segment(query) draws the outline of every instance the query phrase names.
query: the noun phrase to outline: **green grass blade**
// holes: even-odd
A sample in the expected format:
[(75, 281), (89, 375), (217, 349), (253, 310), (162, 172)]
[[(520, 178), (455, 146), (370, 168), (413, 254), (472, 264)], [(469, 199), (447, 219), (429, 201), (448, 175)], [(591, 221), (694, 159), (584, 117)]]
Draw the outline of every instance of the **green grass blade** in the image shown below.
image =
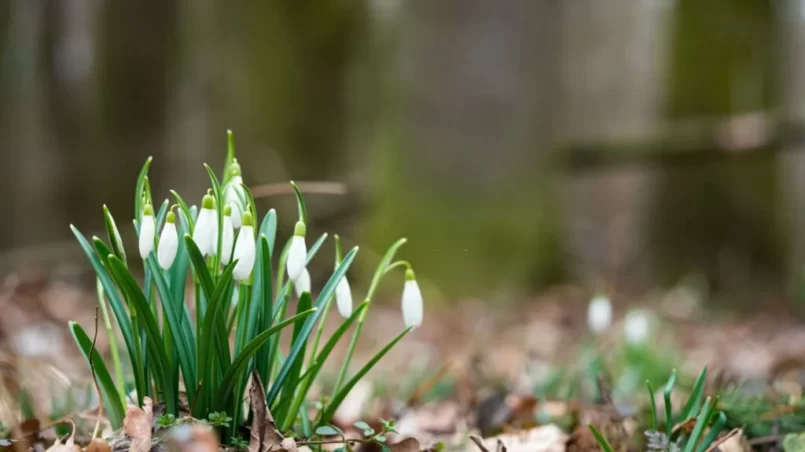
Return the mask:
[(153, 275), (162, 306), (163, 313), (168, 324), (162, 326), (170, 332), (170, 337), (178, 355), (179, 363), (184, 378), (186, 391), (190, 400), (194, 397), (195, 386), (197, 382), (196, 377), (196, 359), (193, 348), (194, 338), (188, 335), (188, 330), (182, 326), (183, 323), (189, 326), (190, 320), (183, 317), (185, 313), (173, 299), (168, 283), (158, 264), (155, 256), (151, 255), (147, 260), (147, 264)]
[[(208, 301), (210, 300), (215, 289), (215, 285), (206, 263), (200, 251), (190, 235), (186, 234), (184, 237), (185, 244), (190, 260), (200, 284), (203, 292)], [(204, 316), (206, 313), (197, 313), (197, 315)]]
[[(257, 328), (258, 321), (262, 321), (261, 329), (264, 330), (270, 327), (272, 323), (273, 302), (272, 273), (270, 246), (267, 237), (261, 233), (256, 259), (259, 264), (254, 274), (254, 282), (252, 296), (250, 302), (248, 318), (248, 325), (246, 329), (243, 344), (252, 339)], [(255, 367), (260, 375), (262, 381), (268, 381), (267, 371), (269, 366), (270, 344), (266, 343), (257, 354), (255, 360)]]
[(238, 356), (234, 359), (232, 363), (226, 371), (222, 379), (217, 392), (218, 396), (218, 403), (215, 404), (216, 409), (223, 409), (231, 396), (237, 378), (239, 378), (246, 369), (248, 363), (260, 347), (273, 335), (287, 326), (297, 322), (300, 318), (307, 317), (316, 312), (316, 307), (278, 323), (267, 330), (262, 332), (246, 345)]
[(297, 185), (294, 181), (290, 181), (292, 186), (296, 197), (299, 216), (299, 220), (303, 222), (304, 224), (308, 225), (308, 219), (307, 212), (304, 200), (302, 195)]
[[(186, 246), (184, 240), (178, 240), (177, 254), (172, 265), (168, 271), (168, 276), (172, 298), (175, 308), (184, 313), (180, 319), (181, 325), (186, 337), (194, 339), (192, 324), (185, 299), (185, 289), (187, 281), (188, 268), (190, 264), (189, 255), (186, 251)], [(178, 212), (177, 233), (182, 238), (189, 230), (189, 221), (183, 212)], [(193, 355), (195, 355), (195, 349), (193, 349)]]
[(178, 415), (178, 394), (174, 392), (174, 387), (169, 380), (170, 367), (168, 358), (162, 346), (161, 336), (157, 322), (143, 293), (134, 278), (122, 262), (112, 254), (108, 260), (111, 272), (124, 294), (128, 294), (127, 298), (132, 304), (137, 313), (138, 318), (141, 322), (147, 336), (147, 346), (153, 358), (153, 375), (159, 388), (165, 392), (165, 400), (168, 413)]
[(592, 423), (589, 423), (588, 426), (589, 429), (592, 433), (601, 448), (605, 452), (613, 452), (613, 448), (608, 441), (601, 433)]
[(696, 452), (703, 452), (708, 449), (711, 444), (717, 439), (719, 434), (725, 427), (728, 420), (724, 412), (720, 412), (718, 415), (718, 419), (709, 430), (707, 434), (702, 441), (701, 441), (696, 449)]
[(230, 166), (235, 158), (235, 150), (234, 135), (231, 129), (227, 129), (227, 151), (225, 160), (224, 165), (224, 185), (230, 179), (229, 170)]
[[(302, 343), (301, 352), (294, 357), (294, 361), (291, 365), (291, 369), (280, 394), (281, 394), (279, 407), (276, 412), (276, 416), (280, 419), (284, 419), (287, 415), (292, 417), (295, 413), (288, 413), (294, 398), (294, 392), (298, 384), (307, 348), (308, 338), (301, 336), (303, 328), (303, 321), (301, 320), (294, 324), (292, 335), (292, 344), (296, 344), (299, 340)], [(311, 308), (312, 304), (312, 298), (309, 292), (304, 292), (299, 299), (297, 306), (297, 314)]]
[[(73, 338), (81, 351), (86, 363), (90, 368), (90, 362), (98, 381), (98, 385), (101, 391), (103, 398), (103, 404), (108, 418), (113, 428), (116, 429), (122, 427), (125, 414), (124, 408), (122, 402), (122, 396), (118, 393), (114, 383), (104, 363), (96, 349), (92, 349), (92, 341), (80, 325), (73, 321), (69, 321), (69, 328)], [(90, 361), (90, 350), (92, 350), (92, 357)]]
[(134, 213), (134, 217), (139, 224), (142, 215), (143, 203), (143, 195), (145, 188), (148, 171), (152, 161), (152, 157), (149, 156), (146, 160), (138, 176), (135, 187)]
[(114, 219), (106, 205), (103, 206), (104, 221), (108, 237), (115, 255), (124, 262), (127, 262), (126, 254), (123, 243)]
[[(316, 308), (321, 308), (324, 304), (333, 294), (338, 283), (344, 276), (354, 260), (359, 248), (355, 247), (346, 255), (342, 263), (336, 270), (322, 289), (318, 296), (316, 303)], [(291, 371), (291, 367), (296, 357), (301, 351), (306, 341), (298, 340), (292, 346), (291, 351), (272, 385), (267, 398), (267, 405), (272, 406), (281, 388)], [(319, 317), (320, 311), (307, 318), (300, 334), (300, 338), (307, 338), (312, 330)]]
[(649, 380), (646, 380), (646, 385), (648, 392), (650, 402), (650, 406), (651, 426), (652, 430), (657, 431), (658, 425), (657, 418), (658, 420), (655, 398), (654, 390)]
[(671, 395), (676, 381), (677, 373), (675, 368), (671, 373), (671, 374), (665, 386), (664, 391), (665, 414), (666, 430), (666, 435), (670, 438), (674, 423), (673, 420), (673, 409), (671, 399)]
[(698, 413), (699, 408), (704, 395), (704, 390), (707, 374), (707, 367), (705, 366), (700, 373), (696, 380), (688, 400), (681, 412), (677, 420), (679, 422), (695, 417)]
[(707, 397), (702, 408), (701, 413), (698, 417), (697, 421), (691, 434), (685, 445), (684, 452), (694, 452), (695, 449), (701, 437), (708, 422), (712, 408), (712, 401), (710, 397)]
[[(330, 354), (334, 349), (340, 339), (346, 332), (360, 315), (362, 311), (368, 307), (369, 301), (364, 301), (355, 310), (340, 326), (333, 334), (324, 346), (321, 351), (314, 359), (309, 368), (300, 380), (302, 385), (300, 390), (297, 392), (295, 401), (291, 408), (291, 412), (297, 412), (303, 404), (308, 392)], [(291, 417), (290, 423), (287, 419), (282, 428), (283, 431), (288, 430), (293, 420)]]
[(366, 299), (372, 299), (387, 268), (394, 258), (398, 250), (407, 242), (407, 238), (401, 238), (389, 247), (389, 248), (379, 263), (376, 269), (367, 294)]
[(264, 218), (260, 228), (260, 233), (265, 235), (267, 238), (271, 256), (274, 254), (277, 228), (277, 215), (275, 209), (270, 209)]
[[(125, 305), (107, 269), (97, 253), (94, 252), (93, 248), (77, 228), (71, 225), (71, 230), (76, 238), (85, 254), (89, 260), (91, 265), (102, 285), (122, 334), (129, 356), (132, 367), (134, 369), (135, 385), (138, 389), (144, 387), (142, 367), (142, 363), (137, 360), (137, 356), (132, 325), (125, 307)], [(140, 391), (137, 392), (139, 397)]]
[(192, 235), (194, 228), (195, 221), (195, 217), (186, 203), (182, 197), (175, 191), (171, 190), (170, 192), (177, 202), (179, 208), (184, 214), (189, 226), (186, 233)]
[(341, 388), (334, 395), (324, 411), (320, 420), (319, 425), (324, 425), (330, 423), (338, 407), (361, 378), (363, 378), (381, 358), (387, 354), (401, 339), (411, 331), (412, 327), (408, 327), (390, 342), (379, 352)]

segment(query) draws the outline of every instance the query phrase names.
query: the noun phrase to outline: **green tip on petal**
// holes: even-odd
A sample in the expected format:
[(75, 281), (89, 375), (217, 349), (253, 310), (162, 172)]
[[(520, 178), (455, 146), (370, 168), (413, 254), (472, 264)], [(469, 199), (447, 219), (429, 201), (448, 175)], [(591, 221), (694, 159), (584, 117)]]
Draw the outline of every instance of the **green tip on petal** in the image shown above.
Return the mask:
[(147, 204), (144, 205), (143, 210), (143, 215), (146, 216), (153, 216), (154, 214), (153, 208), (152, 205), (147, 203)]
[(231, 210), (232, 210), (230, 205), (228, 205), (224, 207), (223, 214), (225, 216), (231, 216)]
[(409, 268), (405, 272), (405, 280), (408, 281), (413, 281), (417, 278), (415, 278), (415, 274), (413, 270)]
[(242, 214), (242, 226), (253, 226), (253, 219), (251, 214), (248, 210)]
[(203, 197), (202, 202), (202, 209), (214, 209), (216, 208), (216, 204), (215, 199), (213, 196), (208, 193)]
[(297, 221), (296, 225), (295, 223), (294, 234), (295, 236), (299, 236), (304, 237), (306, 234), (306, 225), (301, 221)]
[(173, 211), (169, 211), (167, 214), (166, 218), (166, 222), (169, 223), (175, 223), (175, 214)]

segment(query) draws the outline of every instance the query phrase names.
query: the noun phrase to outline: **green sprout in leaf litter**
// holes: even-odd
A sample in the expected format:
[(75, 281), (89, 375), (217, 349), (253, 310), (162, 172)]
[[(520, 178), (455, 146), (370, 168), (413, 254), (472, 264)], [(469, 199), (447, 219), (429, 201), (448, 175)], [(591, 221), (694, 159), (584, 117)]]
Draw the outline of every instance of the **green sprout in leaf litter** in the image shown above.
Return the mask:
[[(134, 225), (142, 267), (130, 265), (113, 215), (105, 206), (103, 212), (109, 243), (98, 237), (86, 238), (76, 227), (70, 227), (97, 277), (97, 299), (111, 347), (111, 363), (104, 362), (82, 325), (70, 321), (70, 332), (87, 365), (91, 363), (107, 416), (113, 428), (121, 428), (129, 401), (141, 406), (146, 396), (165, 407), (165, 413), (155, 421), (163, 429), (187, 419), (205, 419), (217, 428), (223, 442), (245, 448), (245, 443), (238, 435), (249, 416), (243, 405), (249, 376), (255, 371), (263, 382), (267, 406), (283, 433), (299, 438), (327, 431), (334, 414), (351, 389), (422, 319), (422, 297), (407, 261), (392, 262), (404, 239), (391, 246), (377, 267), (363, 302), (352, 307), (352, 290), (345, 276), (359, 253), (357, 246), (342, 254), (340, 240), (336, 240), (337, 255), (335, 267), (314, 298), (311, 292), (308, 268), (329, 235), (324, 234), (307, 249), (306, 238), (308, 213), (300, 189), (292, 183), (299, 216), (285, 251), (277, 251), (277, 212), (272, 209), (259, 218), (252, 194), (243, 182), (241, 167), (235, 155), (234, 140), (230, 131), (222, 180), (205, 164), (211, 187), (197, 206), (188, 205), (178, 192), (170, 191), (174, 203), (154, 204), (148, 174), (153, 159), (146, 160), (135, 183)], [(403, 317), (406, 326), (357, 370), (351, 367), (351, 358), (374, 295), (383, 277), (402, 262), (407, 268), (403, 297)], [(333, 393), (324, 397), (315, 417), (309, 418), (308, 411), (315, 403), (309, 395), (331, 353), (354, 324), (348, 356), (341, 364)], [(331, 336), (324, 334), (323, 324), (333, 299), (344, 320)], [(289, 307), (294, 288), (298, 292), (298, 304)], [(130, 375), (124, 375), (122, 362), (127, 356)], [(289, 348), (280, 337), (288, 327)], [(116, 336), (122, 337), (122, 354), (118, 354)], [(180, 411), (185, 395), (189, 411)], [(314, 347), (308, 346), (315, 328)], [(113, 331), (113, 317), (120, 333)]]

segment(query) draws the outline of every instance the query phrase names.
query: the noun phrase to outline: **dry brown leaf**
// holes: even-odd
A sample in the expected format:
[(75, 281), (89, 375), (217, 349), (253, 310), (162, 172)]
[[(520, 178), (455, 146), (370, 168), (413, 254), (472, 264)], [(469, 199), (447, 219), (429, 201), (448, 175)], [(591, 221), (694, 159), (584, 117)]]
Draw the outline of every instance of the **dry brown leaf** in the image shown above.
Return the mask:
[(83, 452), (80, 446), (76, 445), (74, 440), (75, 434), (75, 425), (70, 421), (73, 426), (73, 429), (71, 434), (67, 441), (63, 445), (58, 438), (57, 438), (52, 446), (47, 449), (47, 452)]
[(274, 420), (266, 404), (266, 397), (263, 388), (263, 384), (257, 371), (253, 370), (251, 375), (252, 379), (249, 390), (250, 404), (253, 415), (253, 419), (251, 429), (251, 435), (248, 450), (250, 452), (264, 452), (280, 450), (284, 450), (283, 445), (284, 438), (278, 430)]
[(93, 438), (88, 445), (85, 452), (111, 452), (111, 448), (107, 441), (101, 438)]
[(414, 438), (408, 437), (396, 443), (387, 445), (392, 452), (420, 452), (420, 445), (418, 441)]
[(706, 452), (711, 452), (716, 450), (716, 449), (722, 452), (751, 452), (752, 448), (748, 441), (744, 435), (742, 429), (734, 429), (719, 440), (715, 442), (708, 448)]
[(148, 397), (144, 397), (143, 402), (143, 408), (141, 409), (135, 406), (129, 406), (124, 421), (124, 429), (126, 433), (132, 440), (129, 450), (131, 452), (148, 452), (151, 448), (153, 412), (153, 401)]
[[(485, 438), (484, 442), (487, 449), (506, 450), (513, 452), (564, 452), (566, 449), (567, 435), (555, 425), (546, 425), (518, 433), (503, 434), (493, 438)], [(502, 445), (498, 445), (499, 441)]]

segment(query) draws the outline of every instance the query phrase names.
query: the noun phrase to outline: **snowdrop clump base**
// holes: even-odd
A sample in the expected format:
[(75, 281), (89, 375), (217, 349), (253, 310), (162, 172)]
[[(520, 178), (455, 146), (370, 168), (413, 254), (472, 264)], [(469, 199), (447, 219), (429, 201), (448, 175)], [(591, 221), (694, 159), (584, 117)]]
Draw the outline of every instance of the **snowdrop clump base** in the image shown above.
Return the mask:
[[(103, 207), (108, 242), (98, 237), (87, 238), (71, 225), (74, 234), (97, 275), (98, 302), (112, 350), (111, 368), (99, 355), (86, 331), (76, 322), (69, 323), (73, 338), (94, 372), (102, 397), (105, 412), (113, 428), (122, 427), (129, 392), (140, 407), (145, 396), (165, 404), (166, 415), (206, 419), (213, 414), (234, 420), (222, 427), (223, 440), (234, 436), (247, 416), (243, 402), (249, 374), (255, 370), (265, 385), (266, 402), (282, 432), (296, 431), (308, 437), (320, 426), (327, 425), (350, 390), (403, 337), (422, 322), (422, 296), (409, 262), (393, 259), (406, 240), (401, 238), (388, 249), (378, 266), (362, 303), (353, 306), (352, 291), (346, 275), (358, 252), (358, 246), (343, 254), (339, 237), (335, 236), (336, 259), (332, 274), (314, 299), (307, 267), (326, 241), (325, 233), (307, 247), (307, 214), (303, 197), (294, 182), (299, 217), (289, 242), (277, 253), (277, 215), (273, 208), (259, 217), (250, 190), (243, 183), (231, 132), (222, 180), (205, 164), (212, 188), (201, 199), (200, 208), (187, 203), (177, 192), (171, 191), (172, 200), (155, 204), (148, 177), (151, 158), (146, 161), (135, 184), (133, 229), (137, 232), (140, 263), (129, 262), (117, 225), (109, 209)], [(383, 278), (401, 268), (403, 324), (399, 333), (351, 376), (351, 359), (373, 297)], [(307, 396), (330, 353), (353, 325), (349, 347), (331, 394), (323, 398), (312, 420), (309, 415), (314, 404)], [(133, 375), (126, 379), (116, 347), (111, 317), (118, 324)], [(330, 337), (323, 337), (323, 325), (333, 299), (343, 322)], [(292, 327), (289, 350), (280, 350), (280, 335), (286, 327)], [(292, 295), (298, 298), (295, 313), (287, 312)], [(194, 291), (186, 293), (188, 277), (192, 279)], [(144, 274), (142, 285), (133, 275)]]

